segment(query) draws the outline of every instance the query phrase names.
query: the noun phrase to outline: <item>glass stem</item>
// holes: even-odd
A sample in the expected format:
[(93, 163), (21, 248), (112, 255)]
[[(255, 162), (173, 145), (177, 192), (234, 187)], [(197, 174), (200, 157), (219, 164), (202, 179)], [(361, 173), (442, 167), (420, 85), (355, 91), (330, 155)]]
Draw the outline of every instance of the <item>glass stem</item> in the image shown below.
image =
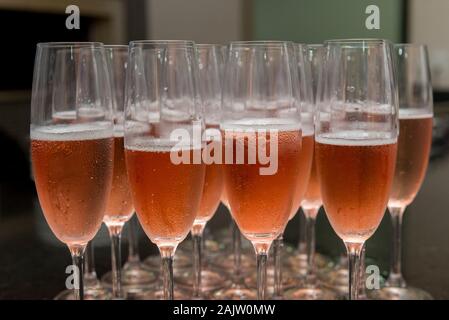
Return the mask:
[(349, 300), (357, 300), (359, 291), (360, 269), (360, 257), (363, 245), (363, 243), (354, 243), (346, 242), (345, 245), (347, 250), (349, 263)]
[(366, 272), (365, 273), (366, 268), (365, 264), (366, 252), (366, 243), (364, 243), (361, 253), (360, 263), (359, 272), (359, 280), (359, 298), (365, 299), (366, 297), (366, 276), (365, 278)]
[(282, 295), (282, 257), (283, 237), (283, 233), (281, 233), (273, 242), (274, 265), (274, 296), (277, 297), (281, 297)]
[(138, 244), (137, 229), (138, 231), (138, 224), (136, 215), (134, 214), (131, 218), (128, 223), (128, 252), (129, 250), (127, 261), (130, 262), (138, 262), (140, 261)]
[(84, 252), (86, 247), (86, 243), (85, 245), (74, 245), (68, 246), (72, 257), (72, 263), (74, 267), (74, 280), (73, 291), (75, 300), (84, 300), (84, 283), (83, 279), (84, 275), (84, 262), (83, 264), (84, 256)]
[(162, 271), (163, 289), (163, 294), (164, 300), (174, 300), (173, 274), (173, 259), (176, 248), (177, 247), (173, 245), (169, 245), (163, 246), (162, 244), (159, 249), (161, 256), (161, 267)]
[(94, 248), (94, 244), (92, 239), (87, 245), (85, 250), (84, 259), (84, 287), (87, 288), (91, 288), (95, 287), (98, 283), (98, 280), (97, 275), (95, 269)]
[(402, 259), (402, 245), (401, 247), (402, 239), (402, 219), (405, 207), (400, 208), (396, 207), (389, 207), (389, 211), (392, 219), (393, 231), (393, 244), (392, 261), (390, 273), (387, 285), (394, 287), (405, 287), (406, 285), (405, 281), (402, 275), (402, 265), (401, 267)]
[(306, 255), (307, 253), (306, 234), (306, 222), (305, 215), (301, 214), (301, 212), (299, 212), (299, 234), (298, 249), (298, 253), (301, 255)]
[(194, 224), (194, 225), (191, 231), (193, 247), (193, 277), (194, 275), (193, 284), (193, 298), (200, 298), (202, 289), (201, 286), (202, 261), (202, 246), (203, 236), (205, 224)]
[(314, 261), (315, 251), (315, 231), (316, 217), (320, 208), (309, 208), (303, 209), (305, 216), (305, 226), (306, 224), (305, 233), (306, 246), (307, 260), (307, 268), (306, 281), (306, 285), (313, 288), (316, 284), (315, 267)]
[(257, 300), (265, 300), (266, 294), (267, 267), (268, 253), (271, 243), (253, 243), (256, 252), (257, 268)]
[(237, 281), (233, 281), (237, 283), (241, 276), (241, 251), (242, 241), (240, 232), (234, 220), (232, 220), (231, 229), (232, 227), (232, 247), (233, 251), (234, 267), (234, 278)]
[(115, 224), (106, 226), (108, 227), (111, 242), (111, 246), (112, 268), (112, 284), (113, 298), (118, 299), (122, 298), (121, 277), (121, 234), (124, 224)]

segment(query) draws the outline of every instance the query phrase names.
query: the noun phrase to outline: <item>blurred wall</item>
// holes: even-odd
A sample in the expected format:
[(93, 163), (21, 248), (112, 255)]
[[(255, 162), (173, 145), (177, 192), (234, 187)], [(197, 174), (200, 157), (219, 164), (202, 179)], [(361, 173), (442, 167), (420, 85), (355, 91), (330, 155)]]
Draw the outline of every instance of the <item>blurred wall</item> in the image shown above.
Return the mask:
[(434, 88), (438, 90), (445, 91), (449, 91), (449, 42), (447, 39), (447, 33), (449, 29), (449, 0), (410, 0), (409, 40), (410, 42), (427, 44), (429, 48), (430, 63), (432, 74), (432, 80)]
[(224, 43), (234, 40), (240, 40), (243, 35), (242, 11), (243, 2), (238, 0), (147, 0), (147, 35), (152, 39), (187, 39), (196, 41), (198, 43)]
[[(397, 0), (284, 0), (280, 1), (266, 0), (254, 0), (253, 5), (254, 14), (253, 19), (253, 38), (258, 39), (282, 39), (308, 43), (318, 43), (328, 39), (369, 37), (374, 38), (385, 38), (397, 42), (402, 41), (403, 18), (403, 0)], [(365, 25), (366, 15), (365, 10), (369, 4), (376, 4), (380, 10), (380, 30), (366, 30)], [(422, 1), (423, 5), (428, 1)]]

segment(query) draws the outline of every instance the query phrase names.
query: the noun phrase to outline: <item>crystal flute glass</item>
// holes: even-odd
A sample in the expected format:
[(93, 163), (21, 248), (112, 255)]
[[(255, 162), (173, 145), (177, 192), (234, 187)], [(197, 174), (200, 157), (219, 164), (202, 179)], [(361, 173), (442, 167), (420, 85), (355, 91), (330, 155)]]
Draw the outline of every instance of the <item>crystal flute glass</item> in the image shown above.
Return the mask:
[(389, 201), (388, 206), (393, 226), (393, 246), (390, 273), (384, 288), (380, 290), (373, 290), (372, 298), (383, 299), (425, 300), (432, 299), (431, 295), (424, 290), (407, 285), (402, 273), (401, 259), (402, 221), (406, 207), (413, 202), (424, 180), (428, 164), (432, 140), (433, 112), (433, 101), (431, 80), (427, 49), (425, 45), (413, 44), (395, 44), (394, 53), (399, 92), (399, 119), (400, 131), (398, 143), (398, 154), (392, 191)]
[(134, 41), (130, 44), (126, 91), (125, 151), (128, 175), (133, 200), (138, 218), (145, 232), (152, 242), (158, 246), (161, 256), (163, 287), (163, 297), (170, 300), (174, 299), (173, 276), (173, 258), (178, 244), (185, 239), (192, 227), (199, 208), (204, 182), (206, 166), (202, 161), (201, 152), (203, 148), (202, 139), (204, 128), (203, 107), (198, 89), (198, 70), (195, 44), (191, 41)]
[[(248, 256), (243, 254), (242, 249), (242, 236), (238, 227), (231, 214), (231, 221), (229, 227), (229, 233), (231, 236), (231, 249), (232, 251), (230, 255), (226, 254), (219, 257), (218, 258), (215, 264), (217, 268), (229, 273), (230, 273), (231, 282), (223, 287), (216, 290), (213, 295), (216, 299), (235, 300), (252, 300), (256, 298), (255, 292), (245, 284), (244, 276), (252, 266), (252, 261)], [(222, 45), (220, 49), (223, 57), (222, 76), (224, 76), (224, 67), (229, 51), (229, 45)], [(229, 212), (230, 214), (230, 208), (228, 203), (226, 194), (223, 188), (222, 202)]]
[(348, 40), (333, 40), (325, 42), (326, 58), (318, 85), (315, 136), (316, 165), (326, 214), (334, 230), (343, 241), (347, 249), (349, 264), (349, 299), (354, 300), (358, 299), (360, 272), (360, 256), (364, 243), (376, 230), (384, 214), (392, 186), (397, 147), (398, 125), (398, 98), (391, 46), (388, 41), (373, 39), (350, 39)]
[(108, 229), (111, 241), (112, 282), (112, 288), (113, 298), (118, 299), (123, 298), (121, 275), (121, 238), (123, 227), (133, 214), (134, 210), (129, 187), (126, 169), (124, 150), (124, 95), (126, 71), (128, 58), (128, 46), (122, 45), (105, 46), (107, 64), (112, 86), (112, 97), (114, 120), (114, 148), (113, 179), (111, 191), (103, 221)]
[(223, 274), (206, 265), (203, 259), (206, 247), (204, 240), (204, 231), (208, 221), (213, 217), (219, 205), (223, 187), (223, 174), (221, 164), (215, 163), (212, 160), (215, 150), (221, 149), (221, 137), (213, 135), (219, 133), (222, 73), (223, 67), (223, 61), (221, 45), (211, 44), (196, 44), (197, 54), (199, 91), (202, 98), (204, 109), (204, 118), (206, 126), (205, 136), (206, 138), (205, 153), (213, 155), (206, 162), (206, 170), (204, 187), (198, 212), (191, 230), (192, 250), (188, 253), (193, 256), (192, 271), (187, 270), (180, 276), (175, 278), (179, 284), (190, 291), (193, 299), (203, 299), (208, 298), (210, 291), (222, 286), (226, 283), (227, 279)]
[(83, 284), (84, 253), (87, 243), (92, 240), (101, 226), (112, 182), (113, 144), (113, 132), (111, 88), (103, 43), (38, 43), (37, 48), (33, 81), (30, 134), (33, 171), (40, 203), (45, 217), (56, 237), (68, 246), (72, 256), (74, 280), (73, 287), (74, 298), (78, 300), (84, 299)]
[[(223, 135), (225, 155), (229, 157), (224, 166), (226, 196), (234, 219), (243, 235), (251, 241), (255, 249), (257, 260), (257, 299), (265, 300), (268, 251), (272, 243), (283, 231), (290, 215), (293, 195), (299, 173), (298, 159), (301, 148), (301, 116), (299, 102), (299, 81), (293, 44), (288, 42), (256, 42), (232, 42), (229, 47), (229, 52), (225, 68), (222, 104), (222, 120), (220, 126)], [(280, 169), (266, 172), (260, 162), (249, 159), (258, 150), (266, 150), (266, 148), (278, 148), (273, 153)], [(243, 153), (248, 153), (248, 159), (239, 158), (235, 152), (243, 147)], [(287, 177), (285, 170), (288, 166), (291, 170)], [(269, 139), (266, 131), (270, 130)], [(239, 147), (235, 151), (234, 144)], [(269, 194), (270, 201), (266, 202)], [(270, 140), (270, 146), (266, 145)]]
[[(302, 44), (294, 44), (294, 55), (297, 68), (298, 78), (298, 90), (300, 97), (301, 120), (302, 126), (302, 143), (299, 160), (299, 174), (292, 203), (292, 207), (289, 219), (291, 220), (297, 213), (306, 192), (308, 183), (310, 176), (313, 160), (313, 134), (314, 130), (313, 105), (313, 96), (312, 94), (310, 65), (306, 57), (307, 51), (307, 46)], [(283, 295), (282, 260), (283, 233), (273, 241), (274, 269), (274, 299), (281, 299)]]
[[(235, 222), (230, 214), (231, 218), (228, 231), (231, 236), (231, 255), (223, 255), (216, 260), (215, 266), (228, 272), (232, 267), (231, 276), (234, 279), (228, 288), (227, 286), (218, 290), (217, 295), (226, 299), (233, 299), (238, 297), (238, 299), (250, 299), (254, 297), (251, 290), (249, 290), (243, 282), (243, 273), (246, 273), (252, 266), (252, 260), (242, 252), (242, 236)], [(220, 48), (223, 60), (221, 70), (222, 78), (224, 75), (224, 69), (226, 60), (228, 57), (229, 49), (229, 45), (221, 45)], [(226, 208), (230, 212), (230, 209), (225, 191), (223, 190), (221, 201)], [(223, 297), (224, 292), (228, 292), (224, 295)]]
[[(211, 136), (207, 143), (206, 149), (221, 148), (221, 139), (213, 140), (213, 132), (211, 129), (219, 130), (221, 101), (223, 61), (221, 45), (207, 44), (197, 44), (199, 75), (199, 87), (204, 107), (204, 115), (206, 127), (206, 137), (210, 134)], [(194, 278), (193, 295), (195, 299), (201, 297), (202, 291), (201, 285), (202, 271), (202, 262), (203, 232), (207, 222), (212, 218), (220, 203), (223, 187), (223, 176), (222, 167), (220, 164), (212, 163), (206, 165), (206, 171), (205, 182), (201, 201), (199, 211), (191, 231), (193, 242), (194, 268)], [(216, 277), (221, 279), (220, 283), (227, 280), (214, 271), (208, 269), (209, 274), (214, 272)]]
[[(304, 213), (304, 231), (306, 259), (307, 264), (306, 273), (298, 288), (296, 287), (286, 292), (286, 297), (290, 299), (319, 300), (328, 300), (335, 299), (338, 297), (333, 292), (322, 287), (319, 283), (316, 273), (315, 252), (315, 224), (317, 215), (319, 210), (322, 205), (320, 186), (318, 180), (314, 155), (314, 147), (315, 143), (313, 140), (312, 155), (312, 167), (306, 190), (301, 202), (302, 209)], [(308, 109), (314, 119), (315, 107), (316, 86), (318, 79), (319, 69), (323, 62), (324, 58), (324, 47), (321, 45), (311, 45), (305, 46), (297, 45), (296, 48), (304, 52), (306, 57), (304, 62), (305, 66), (304, 68), (307, 79), (311, 79), (307, 83), (309, 84), (308, 91), (311, 98), (306, 100), (314, 107)], [(302, 109), (308, 110), (306, 107)]]

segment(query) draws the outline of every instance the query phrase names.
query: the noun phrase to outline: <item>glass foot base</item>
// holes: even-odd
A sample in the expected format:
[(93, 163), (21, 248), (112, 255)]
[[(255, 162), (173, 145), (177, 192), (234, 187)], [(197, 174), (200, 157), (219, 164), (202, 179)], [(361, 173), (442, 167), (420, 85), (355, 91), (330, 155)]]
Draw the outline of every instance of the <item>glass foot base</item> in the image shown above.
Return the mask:
[(253, 300), (257, 299), (257, 295), (256, 290), (249, 289), (249, 288), (242, 284), (232, 284), (231, 286), (219, 289), (212, 294), (212, 297), (217, 300)]
[[(225, 249), (223, 244), (222, 246), (219, 242), (218, 242), (212, 239), (204, 239), (203, 247), (208, 256), (217, 254), (221, 253)], [(193, 251), (192, 253), (193, 245), (191, 239), (188, 239), (182, 242), (181, 242), (176, 251), (177, 256), (179, 254), (193, 256)]]
[[(175, 273), (181, 270), (185, 270), (191, 268), (192, 268), (192, 257), (191, 255), (187, 255), (175, 253), (173, 266), (174, 270)], [(160, 272), (161, 268), (161, 259), (159, 255), (151, 255), (145, 259), (143, 263), (144, 263), (146, 267), (155, 272)]]
[[(295, 274), (288, 269), (283, 266), (282, 271), (282, 290), (284, 291), (292, 288), (298, 285), (301, 281), (301, 279), (297, 277), (297, 274)], [(274, 265), (269, 265), (267, 269), (267, 288), (266, 290), (267, 296), (271, 296), (272, 299), (279, 300), (283, 298), (282, 296), (280, 297), (274, 296)], [(245, 283), (251, 288), (257, 288), (257, 275), (254, 270), (252, 274), (245, 278)]]
[[(228, 278), (221, 273), (210, 268), (204, 268), (201, 273), (201, 282), (202, 290), (205, 293), (212, 291), (217, 290), (228, 284)], [(188, 291), (192, 291), (193, 287), (193, 277), (192, 270), (187, 270), (175, 277), (175, 281), (177, 285), (183, 289)]]
[[(123, 266), (121, 277), (122, 275), (122, 286), (128, 286), (139, 285), (144, 286), (154, 284), (156, 283), (157, 277), (155, 273), (149, 269), (144, 266), (139, 264), (135, 264), (131, 265), (125, 264), (124, 268)], [(112, 272), (107, 272), (101, 279), (102, 283), (106, 286), (111, 287), (112, 285)]]
[[(84, 293), (84, 299), (87, 300), (108, 300), (112, 299), (112, 296), (110, 291), (104, 288), (100, 287), (98, 288), (90, 288), (85, 290)], [(54, 296), (54, 300), (74, 300), (73, 290), (68, 290), (68, 289), (61, 292), (55, 297)]]
[[(342, 299), (347, 299), (349, 294), (349, 273), (347, 268), (340, 267), (327, 272), (319, 273), (318, 275), (322, 285), (323, 286), (339, 294)], [(359, 293), (358, 300), (365, 300), (376, 299), (371, 296), (374, 295), (376, 291), (382, 291), (380, 290), (373, 290), (366, 288), (361, 287)], [(385, 283), (385, 278), (380, 274), (380, 287)], [(365, 285), (365, 279), (361, 279), (360, 285)]]
[[(161, 289), (152, 289), (154, 290), (149, 290), (138, 292), (136, 292), (128, 294), (127, 299), (130, 300), (164, 300), (163, 294), (163, 290)], [(185, 293), (182, 291), (175, 289), (174, 295), (174, 299), (177, 300), (186, 300), (190, 299), (189, 294)]]
[[(154, 287), (157, 283), (157, 278), (156, 274), (140, 262), (134, 262), (130, 263), (126, 263), (122, 270), (122, 278), (121, 280), (123, 293), (125, 297), (132, 296), (139, 294), (150, 289), (154, 289)], [(108, 288), (112, 288), (112, 272), (108, 272), (100, 279), (103, 285)]]
[(381, 289), (377, 290), (372, 290), (368, 291), (368, 298), (375, 300), (433, 300), (433, 297), (427, 292), (421, 289), (408, 286), (404, 288), (396, 287), (385, 287)]
[(324, 286), (332, 290), (336, 291), (343, 296), (347, 296), (348, 292), (349, 276), (348, 270), (344, 268), (338, 268), (340, 269), (335, 269), (325, 273), (318, 273), (319, 278), (320, 278), (323, 285)]
[[(214, 261), (210, 261), (210, 264), (214, 266), (217, 269), (222, 270), (227, 273), (232, 272), (232, 274), (235, 267), (234, 262), (234, 256), (231, 252), (230, 254), (218, 256)], [(242, 252), (240, 266), (240, 271), (242, 274), (246, 274), (255, 270), (256, 266), (255, 260), (253, 252), (246, 254)]]
[(340, 295), (333, 291), (323, 288), (301, 288), (297, 289), (296, 288), (288, 290), (284, 293), (284, 299), (287, 300), (340, 300)]
[[(296, 252), (288, 256), (286, 263), (286, 266), (293, 272), (301, 276), (305, 275), (307, 272), (307, 256), (304, 254), (300, 254)], [(321, 272), (329, 269), (333, 265), (332, 260), (328, 257), (318, 253), (316, 253), (314, 259), (315, 264), (317, 272)]]

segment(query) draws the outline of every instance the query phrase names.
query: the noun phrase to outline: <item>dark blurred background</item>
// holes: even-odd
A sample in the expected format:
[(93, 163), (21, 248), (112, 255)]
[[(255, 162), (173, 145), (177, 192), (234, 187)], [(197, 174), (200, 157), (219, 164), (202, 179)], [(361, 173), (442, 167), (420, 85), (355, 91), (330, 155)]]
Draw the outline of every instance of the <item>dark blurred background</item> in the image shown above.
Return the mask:
[[(334, 38), (385, 38), (395, 42), (417, 42), (429, 45), (435, 104), (434, 137), (431, 160), (426, 179), (416, 200), (407, 211), (404, 222), (404, 273), (410, 284), (423, 288), (439, 299), (449, 298), (449, 227), (449, 160), (447, 156), (449, 139), (449, 41), (447, 35), (449, 28), (449, 1), (444, 0), (257, 0), (60, 0), (0, 0), (0, 29), (3, 33), (0, 54), (0, 150), (4, 150), (0, 159), (0, 285), (0, 298), (10, 299), (27, 298), (51, 298), (64, 288), (65, 266), (70, 263), (68, 250), (53, 236), (41, 213), (30, 171), (29, 150), (29, 122), (32, 76), (36, 43), (46, 41), (100, 41), (110, 44), (124, 44), (137, 39), (192, 39), (199, 43), (224, 43), (234, 40), (280, 39), (308, 43), (317, 43)], [(367, 255), (370, 262), (378, 264), (384, 273), (388, 272), (391, 234), (391, 225), (387, 214), (379, 229), (367, 243)], [(341, 240), (336, 238), (323, 213), (318, 217), (317, 234), (318, 251), (336, 257), (343, 251)], [(103, 228), (96, 239), (97, 269), (100, 275), (110, 269), (109, 244), (107, 234)], [(66, 7), (72, 4), (78, 5), (81, 13), (81, 30), (69, 30), (65, 28)], [(365, 29), (366, 7), (372, 3), (380, 7), (380, 30)], [(225, 208), (221, 208), (210, 224), (208, 235), (212, 237), (220, 229), (227, 228), (229, 218)], [(286, 241), (295, 245), (298, 237), (298, 218), (294, 218), (287, 228)], [(140, 232), (142, 257), (157, 252), (146, 237)]]

